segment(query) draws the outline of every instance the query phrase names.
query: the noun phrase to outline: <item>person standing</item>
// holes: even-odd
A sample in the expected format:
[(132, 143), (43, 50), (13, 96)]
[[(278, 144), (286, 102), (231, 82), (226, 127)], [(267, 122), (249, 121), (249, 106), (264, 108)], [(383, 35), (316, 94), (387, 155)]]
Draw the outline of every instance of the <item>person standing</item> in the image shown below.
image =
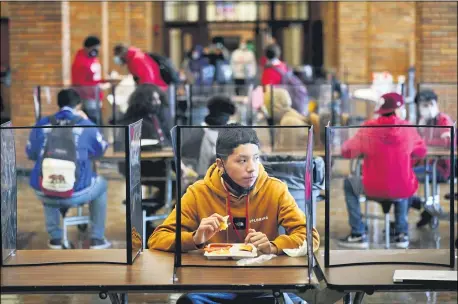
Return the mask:
[(242, 41), (238, 49), (233, 52), (231, 58), (231, 66), (233, 74), (234, 81), (236, 86), (236, 94), (241, 96), (241, 92), (240, 88), (246, 85), (251, 83), (252, 79), (256, 76), (256, 59), (254, 53), (248, 49), (246, 41)]
[(114, 47), (114, 63), (120, 65), (126, 64), (129, 71), (133, 76), (135, 80), (138, 85), (143, 84), (153, 84), (159, 87), (164, 91), (166, 91), (168, 87), (166, 83), (162, 78), (160, 72), (160, 68), (158, 64), (146, 53), (135, 47), (131, 46), (128, 47), (121, 44), (119, 44)]
[(101, 108), (104, 95), (99, 84), (103, 83), (102, 76), (102, 68), (98, 58), (101, 41), (97, 36), (89, 36), (84, 40), (83, 48), (78, 51), (74, 59), (72, 66), (72, 84), (75, 90), (80, 96), (83, 102), (83, 110), (91, 121), (97, 124), (101, 124)]

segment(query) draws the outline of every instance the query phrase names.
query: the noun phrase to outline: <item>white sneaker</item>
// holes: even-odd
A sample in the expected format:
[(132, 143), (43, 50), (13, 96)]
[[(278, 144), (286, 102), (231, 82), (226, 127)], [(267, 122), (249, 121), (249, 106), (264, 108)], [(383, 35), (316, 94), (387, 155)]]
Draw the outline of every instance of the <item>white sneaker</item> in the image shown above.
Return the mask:
[(92, 238), (90, 244), (90, 249), (106, 249), (110, 247), (111, 247), (111, 243), (106, 240), (105, 238), (103, 239), (98, 239)]

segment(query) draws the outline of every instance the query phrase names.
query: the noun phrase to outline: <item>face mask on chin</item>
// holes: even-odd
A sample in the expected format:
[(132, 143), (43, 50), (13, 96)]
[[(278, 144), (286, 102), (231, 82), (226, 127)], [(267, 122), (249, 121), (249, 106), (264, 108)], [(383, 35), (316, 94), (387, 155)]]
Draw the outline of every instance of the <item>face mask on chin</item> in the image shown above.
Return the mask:
[(222, 177), (225, 183), (231, 188), (231, 192), (237, 196), (238, 197), (249, 194), (253, 189), (255, 185), (255, 183), (250, 187), (246, 188), (241, 186), (234, 181), (227, 173), (223, 163), (223, 167), (224, 171), (221, 177)]
[(407, 112), (405, 108), (403, 107), (396, 109), (396, 114), (400, 119), (405, 120), (407, 116)]

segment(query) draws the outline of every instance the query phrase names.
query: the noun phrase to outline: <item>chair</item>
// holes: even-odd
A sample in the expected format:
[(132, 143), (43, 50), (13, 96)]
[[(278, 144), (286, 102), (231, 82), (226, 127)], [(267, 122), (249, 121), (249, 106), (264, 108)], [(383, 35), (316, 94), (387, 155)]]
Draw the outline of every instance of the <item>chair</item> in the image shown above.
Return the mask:
[[(361, 196), (361, 200), (365, 202), (367, 207), (367, 202), (370, 201), (374, 201), (380, 204), (383, 210), (385, 223), (384, 222), (385, 230), (385, 248), (388, 249), (390, 248), (390, 239), (392, 223), (390, 221), (390, 212), (391, 206), (398, 200), (394, 199), (389, 199), (377, 198)], [(366, 228), (367, 226), (367, 219), (368, 217), (366, 215)]]
[(70, 208), (59, 208), (63, 218), (63, 236), (62, 243), (63, 249), (73, 249), (74, 245), (68, 240), (68, 227), (77, 225), (78, 230), (82, 232), (86, 231), (89, 223), (90, 223), (90, 217), (83, 215), (83, 206), (81, 205), (77, 207), (77, 216), (67, 217), (66, 215), (69, 209)]
[[(287, 184), (289, 191), (294, 198), (299, 208), (305, 213), (305, 187), (304, 183), (305, 177), (305, 157), (297, 157), (281, 155), (264, 155), (261, 159), (267, 173), (271, 176), (279, 179)], [(316, 226), (316, 207), (317, 199), (320, 195), (320, 191), (324, 189), (324, 162), (322, 158), (318, 157), (313, 159), (312, 186), (312, 201), (314, 205), (313, 210), (313, 225)], [(284, 229), (280, 227), (279, 232), (281, 235), (285, 233)]]

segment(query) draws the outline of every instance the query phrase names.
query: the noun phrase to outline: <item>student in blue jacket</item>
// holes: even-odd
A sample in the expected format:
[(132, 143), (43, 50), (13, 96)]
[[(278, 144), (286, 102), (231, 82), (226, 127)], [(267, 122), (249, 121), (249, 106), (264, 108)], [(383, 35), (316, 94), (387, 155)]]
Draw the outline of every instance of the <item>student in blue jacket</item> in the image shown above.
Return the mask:
[[(112, 246), (104, 237), (105, 228), (107, 193), (107, 181), (93, 171), (92, 161), (102, 156), (106, 150), (108, 145), (97, 127), (81, 128), (74, 127), (71, 132), (73, 136), (73, 145), (64, 140), (51, 140), (51, 128), (33, 128), (29, 137), (26, 150), (29, 159), (34, 160), (35, 164), (30, 176), (30, 184), (44, 205), (46, 226), (50, 239), (48, 246), (52, 249), (62, 249), (62, 230), (60, 226), (60, 209), (78, 206), (89, 202), (91, 226), (91, 232), (90, 249), (104, 249)], [(77, 92), (72, 89), (64, 89), (59, 92), (57, 97), (60, 110), (56, 114), (41, 119), (35, 126), (47, 126), (72, 122), (77, 126), (95, 126), (81, 110), (81, 100)], [(50, 148), (52, 142), (53, 147), (63, 145), (69, 151), (69, 155), (75, 155), (73, 163), (49, 157), (50, 153), (59, 149)], [(64, 188), (70, 186), (67, 192), (57, 192)], [(46, 148), (47, 157), (43, 157)], [(49, 191), (53, 187), (56, 192)]]

